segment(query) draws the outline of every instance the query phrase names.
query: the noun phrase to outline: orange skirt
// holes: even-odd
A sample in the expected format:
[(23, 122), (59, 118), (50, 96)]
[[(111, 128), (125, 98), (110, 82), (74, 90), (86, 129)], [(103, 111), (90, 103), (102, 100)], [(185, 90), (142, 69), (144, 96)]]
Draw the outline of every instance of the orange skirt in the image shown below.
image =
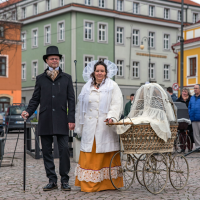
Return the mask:
[[(80, 154), (79, 161), (75, 170), (75, 175), (76, 177), (75, 182), (75, 186), (77, 186), (81, 187), (81, 191), (86, 192), (95, 192), (105, 190), (113, 190), (115, 189), (110, 180), (109, 174), (109, 170), (110, 162), (113, 156), (117, 151), (105, 153), (96, 153), (96, 143), (94, 138), (93, 148), (91, 153), (82, 152), (81, 150)], [(117, 167), (121, 166), (120, 157), (118, 153), (116, 157), (116, 159), (111, 163), (114, 163), (112, 167)], [(117, 178), (113, 180), (118, 183), (118, 187), (123, 187), (123, 178), (121, 177), (115, 177)]]

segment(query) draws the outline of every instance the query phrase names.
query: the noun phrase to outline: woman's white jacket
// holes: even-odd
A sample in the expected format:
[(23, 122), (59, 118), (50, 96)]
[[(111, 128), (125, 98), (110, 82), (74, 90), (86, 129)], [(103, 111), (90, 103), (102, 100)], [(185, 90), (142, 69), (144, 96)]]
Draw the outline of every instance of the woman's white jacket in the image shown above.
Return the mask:
[(101, 94), (101, 91), (99, 91), (92, 86), (91, 86), (90, 90), (89, 101), (87, 111), (84, 116), (84, 124), (80, 124), (79, 122), (80, 110), (80, 106), (78, 102), (76, 109), (75, 134), (76, 133), (81, 136), (81, 151), (86, 152), (91, 152), (93, 144), (95, 137), (96, 145), (96, 153), (103, 153), (115, 151), (119, 150), (119, 138), (116, 131), (116, 126), (109, 126), (103, 121), (107, 120), (105, 119), (114, 118), (118, 120), (120, 119), (123, 108), (123, 100), (121, 91), (119, 87), (116, 82), (112, 81), (113, 85), (112, 96), (110, 106), (107, 114), (99, 112), (99, 102)]

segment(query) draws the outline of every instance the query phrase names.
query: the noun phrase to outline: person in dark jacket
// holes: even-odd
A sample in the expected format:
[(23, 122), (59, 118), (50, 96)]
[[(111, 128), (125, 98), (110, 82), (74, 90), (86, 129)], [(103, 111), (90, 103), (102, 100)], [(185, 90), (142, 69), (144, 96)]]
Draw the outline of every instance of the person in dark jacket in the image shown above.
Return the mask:
[(174, 102), (176, 102), (177, 98), (176, 94), (173, 93), (173, 91), (172, 87), (168, 87), (167, 90), (168, 93), (170, 94), (173, 101)]
[(130, 97), (130, 101), (127, 103), (126, 103), (124, 111), (124, 117), (127, 117), (130, 112), (131, 107), (133, 102), (134, 96), (134, 94), (131, 94)]
[[(184, 87), (182, 90), (182, 92), (180, 96), (176, 101), (177, 102), (185, 103), (187, 107), (188, 107), (191, 96), (190, 91), (188, 88)], [(190, 137), (190, 141), (187, 137), (187, 146), (189, 153), (192, 150), (194, 141), (193, 138), (193, 131), (191, 123), (189, 126), (188, 124), (188, 131), (189, 129), (188, 136)], [(186, 135), (185, 130), (180, 130), (180, 138), (179, 136), (180, 141), (183, 145), (182, 146), (181, 152), (185, 152), (186, 146), (186, 145), (182, 143), (185, 143), (186, 141)]]
[[(60, 162), (59, 171), (61, 178), (61, 190), (72, 190), (68, 183), (69, 179), (68, 174), (70, 170), (70, 155), (68, 146), (69, 130), (73, 130), (75, 126), (75, 98), (71, 75), (63, 72), (59, 66), (59, 62), (62, 57), (58, 50), (57, 46), (51, 46), (47, 48), (46, 53), (43, 57), (44, 62), (48, 63), (48, 68), (41, 74), (36, 77), (36, 83), (33, 95), (26, 110), (22, 112), (22, 117), (26, 118), (31, 116), (40, 104), (38, 131), (39, 136), (41, 136), (42, 150), (44, 163), (47, 177), (49, 178), (49, 183), (42, 189), (46, 191), (58, 188), (57, 183), (57, 176), (55, 172), (55, 167), (52, 154), (52, 150), (53, 136), (57, 136), (57, 139), (59, 151), (59, 156)], [(67, 113), (67, 105), (69, 109)]]
[(200, 147), (200, 85), (198, 84), (197, 83), (194, 87), (194, 92), (195, 94), (191, 97), (188, 108), (190, 119), (192, 122), (193, 132), (195, 144), (195, 147), (198, 148)]

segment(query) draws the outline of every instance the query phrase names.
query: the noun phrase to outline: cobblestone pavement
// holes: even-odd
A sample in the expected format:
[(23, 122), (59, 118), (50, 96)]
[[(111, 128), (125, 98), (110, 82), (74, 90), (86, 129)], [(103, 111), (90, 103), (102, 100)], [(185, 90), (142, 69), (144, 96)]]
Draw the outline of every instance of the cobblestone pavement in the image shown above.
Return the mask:
[[(107, 200), (112, 199), (116, 200), (121, 199), (141, 199), (139, 200), (148, 199), (158, 200), (162, 199), (175, 200), (175, 199), (188, 200), (199, 200), (200, 198), (199, 186), (200, 180), (200, 153), (194, 153), (186, 158), (189, 163), (190, 169), (190, 173), (189, 180), (187, 185), (184, 189), (180, 190), (176, 190), (171, 186), (169, 180), (166, 187), (160, 194), (154, 195), (148, 192), (144, 187), (140, 186), (136, 179), (135, 179), (133, 184), (131, 188), (127, 191), (120, 192), (115, 190), (90, 193), (81, 192), (79, 187), (75, 187), (74, 184), (75, 179), (74, 172), (75, 164), (71, 158), (70, 185), (72, 186), (72, 190), (67, 192), (62, 191), (59, 183), (59, 189), (47, 192), (42, 191), (42, 187), (48, 183), (48, 179), (46, 177), (42, 159), (36, 160), (31, 157), (27, 154), (27, 166), (26, 173), (27, 171), (26, 183), (27, 185), (25, 194), (23, 191), (23, 153), (16, 153), (16, 157), (14, 160), (14, 166), (10, 167), (4, 167), (0, 168), (0, 200), (9, 199), (15, 200), (20, 199), (30, 199), (51, 200), (55, 199), (59, 200), (64, 199), (105, 199)], [(15, 141), (11, 140), (8, 140), (6, 144), (5, 155), (5, 159), (10, 159), (13, 153), (7, 153), (14, 151)], [(23, 134), (20, 134), (20, 138), (17, 150), (18, 152), (23, 151)], [(9, 134), (7, 138), (16, 138), (17, 134)], [(58, 159), (55, 159), (56, 171), (58, 175)]]

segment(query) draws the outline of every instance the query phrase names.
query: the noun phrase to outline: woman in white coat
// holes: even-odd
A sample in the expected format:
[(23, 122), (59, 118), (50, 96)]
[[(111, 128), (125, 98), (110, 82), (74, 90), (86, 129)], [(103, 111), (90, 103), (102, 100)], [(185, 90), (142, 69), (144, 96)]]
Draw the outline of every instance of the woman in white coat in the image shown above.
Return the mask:
[[(105, 61), (93, 61), (86, 66), (83, 72), (83, 79), (88, 82), (83, 87), (78, 99), (79, 99), (76, 110), (76, 121), (75, 132), (82, 137), (81, 140), (81, 150), (78, 164), (75, 170), (75, 177), (76, 175), (75, 186), (81, 187), (81, 191), (88, 192), (94, 192), (104, 190), (115, 189), (112, 184), (109, 178), (109, 165), (112, 157), (119, 149), (119, 139), (114, 126), (110, 127), (106, 125), (106, 121), (110, 123), (115, 119), (119, 119), (122, 112), (123, 100), (121, 91), (117, 83), (110, 79), (117, 73), (117, 66), (113, 63), (107, 60)], [(114, 168), (120, 167), (120, 157), (116, 157), (115, 166), (111, 166)], [(116, 173), (116, 181), (119, 182), (118, 178), (122, 179)], [(121, 182), (121, 186), (123, 186), (123, 179)]]

